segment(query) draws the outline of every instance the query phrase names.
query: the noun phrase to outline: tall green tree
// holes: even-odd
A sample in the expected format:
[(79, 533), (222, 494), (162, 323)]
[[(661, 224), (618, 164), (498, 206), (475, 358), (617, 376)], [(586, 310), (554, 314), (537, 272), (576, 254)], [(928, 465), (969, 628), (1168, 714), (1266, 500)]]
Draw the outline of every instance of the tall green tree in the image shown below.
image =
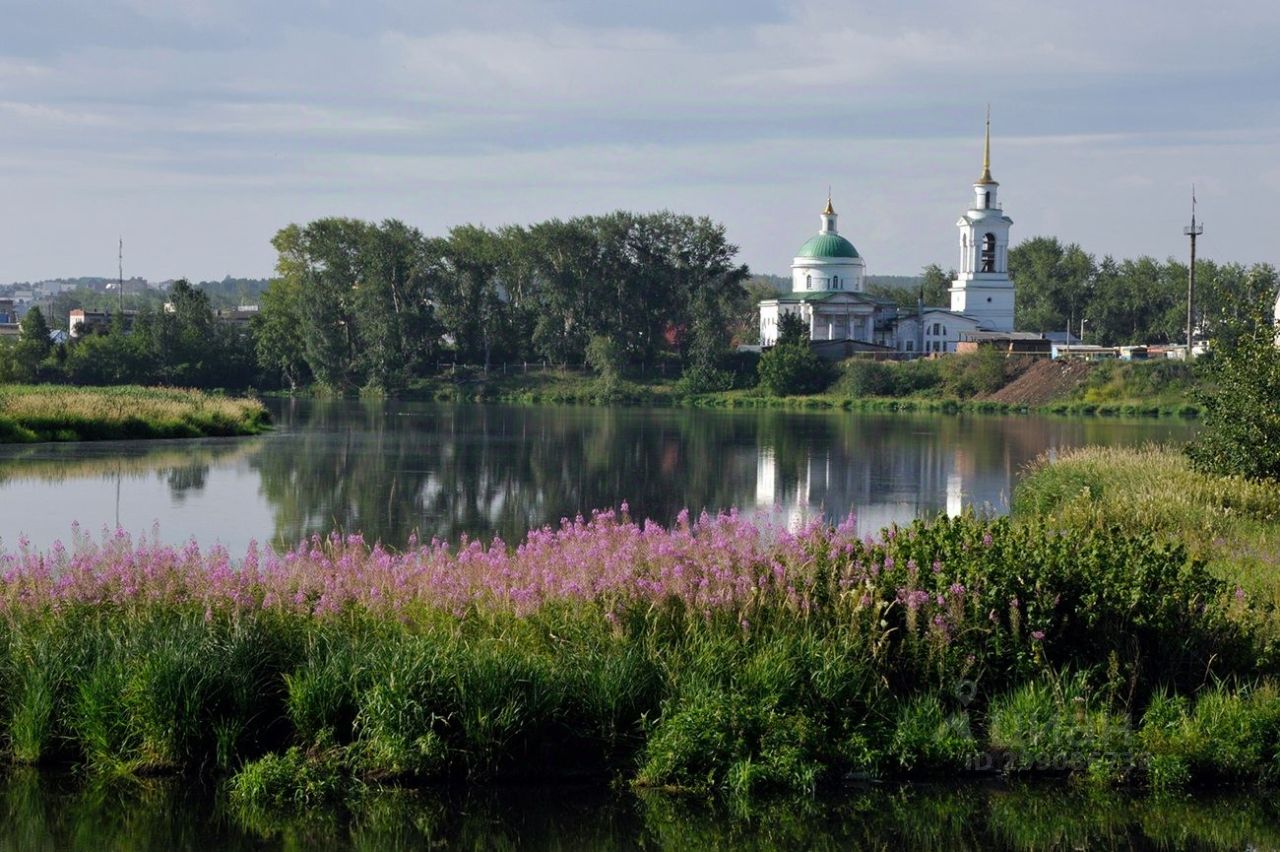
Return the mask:
[(39, 306), (33, 306), (20, 323), (18, 339), (10, 351), (11, 373), (10, 380), (28, 383), (42, 380), (49, 371), (43, 365), (53, 351), (53, 344), (50, 338), (50, 329)]
[(950, 307), (949, 289), (957, 274), (954, 269), (946, 272), (937, 264), (929, 264), (924, 267), (921, 272), (920, 295), (925, 306), (937, 306)]
[(306, 357), (305, 331), (302, 304), (303, 289), (300, 276), (284, 274), (273, 281), (260, 298), (259, 314), (253, 319), (253, 340), (258, 361), (265, 370), (280, 377), (290, 390), (295, 390), (312, 378)]
[(1205, 410), (1202, 429), (1188, 451), (1195, 467), (1213, 473), (1241, 475), (1253, 479), (1280, 480), (1280, 369), (1280, 349), (1277, 345), (1277, 330), (1270, 313), (1257, 305), (1244, 319), (1224, 321), (1219, 336), (1212, 341), (1211, 356), (1204, 361), (1209, 380), (1201, 385), (1200, 394)]
[(411, 377), (424, 371), (436, 356), (441, 333), (432, 302), (441, 272), (440, 259), (429, 248), (421, 233), (395, 220), (389, 220), (376, 227), (368, 229), (360, 255), (360, 276), (355, 288), (356, 325), (359, 341), (358, 365), (364, 381), (386, 390), (402, 389)]
[(1009, 251), (1008, 268), (1016, 289), (1015, 328), (1034, 331), (1079, 330), (1079, 322), (1092, 296), (1095, 260), (1076, 244), (1063, 245), (1054, 237), (1033, 237)]

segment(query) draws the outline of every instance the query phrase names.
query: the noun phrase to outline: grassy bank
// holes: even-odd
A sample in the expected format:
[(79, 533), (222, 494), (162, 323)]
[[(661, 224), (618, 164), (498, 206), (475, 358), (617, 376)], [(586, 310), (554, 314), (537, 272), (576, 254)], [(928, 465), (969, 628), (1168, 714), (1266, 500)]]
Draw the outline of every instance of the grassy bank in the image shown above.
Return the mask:
[(1197, 417), (1202, 410), (1193, 397), (1194, 381), (1182, 364), (1104, 363), (1093, 366), (1086, 381), (1065, 396), (1040, 404), (999, 401), (988, 398), (1021, 374), (1028, 362), (993, 362), (991, 358), (964, 357), (896, 363), (853, 360), (832, 367), (830, 387), (820, 394), (779, 396), (755, 387), (707, 393), (688, 393), (675, 378), (603, 379), (586, 372), (563, 370), (469, 372), (415, 383), (408, 396), (443, 401), (478, 402), (719, 407), (935, 413), (1046, 414), (1073, 416), (1134, 417)]
[(1040, 517), (1071, 526), (1091, 525), (1112, 526), (1131, 532), (1148, 531), (1164, 540), (1183, 543), (1195, 557), (1203, 559), (1218, 577), (1238, 587), (1251, 599), (1266, 603), (1266, 610), (1280, 609), (1280, 485), (1194, 471), (1185, 455), (1178, 448), (1150, 446), (1141, 449), (1091, 447), (1068, 451), (1055, 459), (1042, 458), (1034, 465), (1014, 492), (1013, 511), (1020, 517)]
[(181, 438), (254, 434), (266, 428), (269, 416), (261, 403), (253, 399), (228, 397), (193, 390), (124, 386), (100, 388), (47, 385), (2, 385), (0, 389), (0, 442), (73, 441), (122, 439)]
[(766, 790), (812, 791), (853, 774), (883, 778), (1069, 772), (1103, 785), (1133, 782), (1174, 788), (1195, 780), (1273, 781), (1280, 761), (1280, 696), (1269, 680), (1280, 674), (1257, 603), (1239, 598), (1179, 545), (1116, 529), (963, 518), (888, 530), (879, 541), (860, 540), (849, 525), (787, 533), (728, 515), (661, 528), (608, 513), (531, 534), (521, 547), (435, 544), (392, 554), (353, 538), (316, 539), (283, 557), (251, 551), (237, 567), (226, 553), (133, 542), (123, 535), (44, 553), (10, 554), (0, 569), (0, 738), (16, 763), (73, 761), (113, 776), (220, 769), (238, 802), (281, 805), (329, 801), (362, 784), (612, 777), (638, 786), (744, 795)]

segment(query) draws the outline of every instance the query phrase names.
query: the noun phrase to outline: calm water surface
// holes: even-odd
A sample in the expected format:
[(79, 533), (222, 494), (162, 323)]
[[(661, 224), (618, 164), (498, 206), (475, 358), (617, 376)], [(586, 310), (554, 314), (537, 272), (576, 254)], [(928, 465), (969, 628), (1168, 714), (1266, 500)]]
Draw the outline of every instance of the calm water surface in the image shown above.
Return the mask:
[(989, 850), (1161, 849), (1234, 850), (1280, 848), (1280, 812), (1274, 797), (1229, 793), (1164, 798), (1086, 791), (1067, 785), (1040, 787), (966, 785), (962, 786), (854, 789), (816, 799), (763, 800), (740, 807), (660, 794), (609, 793), (596, 788), (502, 788), (470, 791), (402, 790), (375, 792), (349, 804), (296, 813), (267, 813), (238, 808), (215, 790), (184, 779), (148, 779), (105, 786), (85, 785), (82, 779), (18, 769), (0, 781), (0, 850), (286, 850), (531, 849), (563, 850), (818, 849)]
[(628, 500), (634, 515), (670, 522), (682, 508), (776, 512), (795, 524), (820, 512), (834, 518), (855, 511), (861, 531), (972, 505), (1004, 512), (1020, 469), (1037, 455), (1083, 444), (1129, 444), (1187, 440), (1195, 428), (1189, 422), (982, 416), (565, 407), (516, 407), (395, 402), (277, 400), (270, 403), (277, 426), (269, 435), (240, 439), (0, 446), (0, 544), (12, 549), (24, 535), (38, 548), (69, 537), (73, 521), (92, 532), (118, 526), (173, 542), (221, 543), (237, 554), (253, 540), (283, 548), (312, 533), (341, 529), (402, 547), (412, 534), (455, 540), (462, 535), (517, 541), (527, 529)]

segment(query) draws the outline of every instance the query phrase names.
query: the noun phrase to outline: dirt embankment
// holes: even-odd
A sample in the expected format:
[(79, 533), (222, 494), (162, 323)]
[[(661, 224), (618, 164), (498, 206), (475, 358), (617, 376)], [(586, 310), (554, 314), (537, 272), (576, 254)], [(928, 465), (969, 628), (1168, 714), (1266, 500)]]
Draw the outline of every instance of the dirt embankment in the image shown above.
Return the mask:
[(1062, 361), (1045, 359), (1037, 361), (1006, 386), (986, 397), (987, 401), (1034, 406), (1045, 405), (1066, 397), (1086, 380), (1091, 368), (1091, 364), (1080, 361)]

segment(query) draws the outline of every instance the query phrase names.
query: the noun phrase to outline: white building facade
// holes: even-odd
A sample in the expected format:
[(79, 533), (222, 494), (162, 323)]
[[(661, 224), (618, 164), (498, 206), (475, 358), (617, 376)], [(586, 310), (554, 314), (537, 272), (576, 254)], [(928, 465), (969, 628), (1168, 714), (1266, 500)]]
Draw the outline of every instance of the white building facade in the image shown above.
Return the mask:
[(894, 349), (902, 354), (935, 354), (954, 353), (963, 335), (981, 329), (979, 322), (975, 318), (942, 308), (926, 307), (921, 310), (899, 315), (895, 324)]

